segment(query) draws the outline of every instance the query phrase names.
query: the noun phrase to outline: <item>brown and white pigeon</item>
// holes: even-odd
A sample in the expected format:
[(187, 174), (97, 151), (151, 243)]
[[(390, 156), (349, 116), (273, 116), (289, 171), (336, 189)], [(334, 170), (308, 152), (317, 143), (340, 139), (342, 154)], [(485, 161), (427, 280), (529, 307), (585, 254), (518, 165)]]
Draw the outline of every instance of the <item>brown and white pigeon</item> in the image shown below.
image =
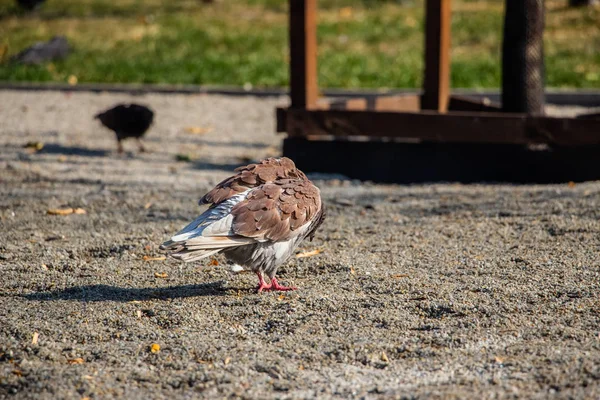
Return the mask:
[[(259, 281), (258, 292), (265, 290), (287, 291), (297, 289), (280, 285), (276, 278), (277, 269), (289, 258), (302, 240), (309, 236), (311, 241), (317, 229), (324, 220), (325, 212), (318, 188), (297, 168), (292, 160), (284, 158), (267, 158), (259, 163), (236, 168), (236, 174), (220, 183), (200, 199), (199, 204), (210, 204), (209, 208), (197, 218), (163, 244), (160, 249), (168, 251), (171, 256), (186, 262), (195, 261), (221, 252), (231, 261), (257, 274)], [(265, 274), (269, 279), (270, 283), (265, 283)]]

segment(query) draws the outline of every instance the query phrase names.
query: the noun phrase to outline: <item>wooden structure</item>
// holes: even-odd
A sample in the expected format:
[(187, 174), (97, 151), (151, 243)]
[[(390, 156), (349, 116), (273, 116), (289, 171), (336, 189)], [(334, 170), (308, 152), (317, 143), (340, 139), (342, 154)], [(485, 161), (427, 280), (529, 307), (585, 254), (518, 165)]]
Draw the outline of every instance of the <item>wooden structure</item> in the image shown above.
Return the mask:
[(289, 0), (290, 70), (291, 107), (277, 109), (277, 132), (287, 132), (288, 137), (284, 140), (284, 155), (293, 158), (302, 169), (315, 172), (338, 172), (354, 178), (381, 181), (408, 182), (450, 180), (470, 182), (482, 180), (536, 182), (600, 179), (600, 118), (592, 116), (579, 118), (555, 118), (537, 114), (511, 113), (502, 112), (501, 106), (487, 101), (455, 96), (450, 93), (450, 36), (451, 0), (426, 0), (424, 88), (421, 95), (378, 96), (330, 101), (318, 98), (317, 71), (317, 0)]

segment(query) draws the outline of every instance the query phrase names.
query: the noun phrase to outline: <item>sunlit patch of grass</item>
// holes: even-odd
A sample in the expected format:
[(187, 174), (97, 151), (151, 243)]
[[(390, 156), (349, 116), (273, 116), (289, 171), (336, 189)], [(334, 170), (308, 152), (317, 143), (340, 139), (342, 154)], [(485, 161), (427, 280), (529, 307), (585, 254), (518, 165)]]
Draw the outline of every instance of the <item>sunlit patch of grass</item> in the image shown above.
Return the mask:
[[(66, 35), (74, 50), (67, 59), (39, 66), (20, 66), (5, 62), (0, 65), (0, 80), (19, 81), (66, 81), (71, 74), (77, 76), (79, 82), (127, 82), (242, 85), (250, 83), (256, 86), (284, 86), (288, 84), (287, 21), (287, 2), (283, 0), (218, 1), (211, 5), (195, 0), (48, 0), (42, 8), (30, 14), (17, 10), (13, 0), (0, 0), (0, 46), (7, 49), (5, 59), (33, 43), (60, 34)], [(423, 64), (423, 0), (319, 0), (319, 79), (321, 87), (417, 87), (421, 85)], [(547, 81), (548, 86), (600, 87), (600, 8), (566, 8), (567, 0), (547, 0), (545, 44)], [(455, 0), (453, 4), (452, 37), (452, 86), (457, 87), (498, 87), (500, 83), (500, 66), (504, 0)]]

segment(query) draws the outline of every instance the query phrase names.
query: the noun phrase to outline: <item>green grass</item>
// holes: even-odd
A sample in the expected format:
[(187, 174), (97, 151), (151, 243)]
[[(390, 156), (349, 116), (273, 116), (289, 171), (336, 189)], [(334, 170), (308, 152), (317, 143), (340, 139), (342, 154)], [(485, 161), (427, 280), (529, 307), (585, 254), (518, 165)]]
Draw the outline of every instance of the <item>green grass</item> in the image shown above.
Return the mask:
[[(287, 25), (287, 0), (217, 0), (215, 4), (207, 5), (198, 0), (48, 0), (42, 8), (30, 14), (19, 11), (12, 0), (0, 0), (0, 60), (0, 81), (49, 81), (64, 82), (74, 75), (79, 82), (243, 85), (249, 83), (257, 87), (284, 86), (288, 83)], [(321, 87), (417, 87), (421, 85), (423, 62), (423, 0), (319, 0), (319, 81)], [(568, 9), (567, 0), (547, 0), (545, 43), (547, 86), (600, 88), (600, 8)], [(452, 36), (452, 87), (494, 88), (500, 86), (500, 54), (503, 17), (503, 0), (454, 0), (453, 5)], [(39, 66), (19, 66), (7, 61), (9, 57), (36, 41), (46, 40), (57, 34), (66, 35), (73, 46), (73, 52), (67, 59)]]

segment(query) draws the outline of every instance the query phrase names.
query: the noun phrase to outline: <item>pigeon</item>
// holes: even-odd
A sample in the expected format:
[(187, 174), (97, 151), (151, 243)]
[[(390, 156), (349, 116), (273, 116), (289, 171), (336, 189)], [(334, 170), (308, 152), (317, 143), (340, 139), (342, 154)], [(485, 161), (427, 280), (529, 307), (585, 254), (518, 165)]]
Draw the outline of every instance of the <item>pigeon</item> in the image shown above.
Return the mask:
[(12, 58), (11, 61), (22, 64), (29, 65), (38, 65), (48, 61), (65, 58), (69, 54), (70, 48), (67, 39), (63, 36), (56, 36), (47, 42), (37, 42), (19, 53)]
[[(246, 269), (255, 273), (260, 281), (256, 291), (288, 291), (297, 289), (280, 285), (276, 277), (277, 268), (285, 263), (303, 239), (308, 237), (312, 240), (317, 229), (325, 219), (325, 209), (318, 188), (297, 168), (291, 159), (284, 157), (266, 159), (259, 162), (240, 167), (235, 170), (236, 174), (224, 180), (200, 199), (199, 205), (210, 204), (207, 210), (159, 247), (174, 258), (187, 262), (196, 261), (221, 252), (229, 260), (235, 263), (234, 270)], [(270, 282), (265, 282), (265, 275)]]
[(128, 138), (137, 138), (140, 153), (146, 151), (141, 141), (141, 138), (152, 124), (154, 117), (154, 112), (146, 106), (131, 103), (133, 104), (120, 104), (108, 110), (96, 115), (94, 119), (99, 119), (104, 126), (116, 133), (118, 144), (118, 152), (122, 154), (123, 150), (121, 140)]

